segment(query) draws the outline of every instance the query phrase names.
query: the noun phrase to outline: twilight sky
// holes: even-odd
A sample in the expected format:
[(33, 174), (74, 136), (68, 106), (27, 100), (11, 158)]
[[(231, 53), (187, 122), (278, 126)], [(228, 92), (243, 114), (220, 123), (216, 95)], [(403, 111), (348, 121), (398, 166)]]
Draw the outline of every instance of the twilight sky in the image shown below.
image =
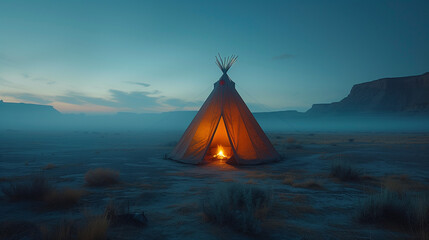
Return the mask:
[(236, 83), (239, 92), (253, 111), (295, 110), (306, 111), (312, 104), (337, 101), (346, 96), (354, 84), (380, 78), (422, 74), (429, 71), (429, 1), (372, 1), (368, 0), (332, 1), (93, 1), (72, 1), (11, 1), (0, 1), (0, 99), (6, 101), (48, 104), (63, 112), (112, 113), (120, 111), (135, 112), (151, 112), (198, 109), (222, 74), (213, 61), (217, 53), (224, 55), (238, 54), (240, 58), (228, 73)]

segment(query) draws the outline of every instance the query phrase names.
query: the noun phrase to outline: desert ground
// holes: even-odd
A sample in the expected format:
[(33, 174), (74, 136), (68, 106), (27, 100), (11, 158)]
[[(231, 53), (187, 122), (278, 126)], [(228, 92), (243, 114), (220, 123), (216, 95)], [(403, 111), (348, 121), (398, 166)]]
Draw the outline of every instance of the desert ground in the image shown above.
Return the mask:
[[(255, 166), (232, 166), (219, 161), (204, 165), (188, 165), (165, 159), (164, 155), (170, 151), (181, 136), (181, 132), (142, 132), (122, 131), (112, 132), (74, 131), (56, 131), (46, 132), (2, 130), (0, 136), (0, 239), (238, 239), (428, 239), (429, 133), (283, 132), (269, 132), (268, 136), (283, 158), (280, 162)], [(243, 213), (240, 204), (247, 206), (249, 200), (250, 204), (244, 211), (250, 211), (250, 215)], [(252, 196), (258, 199), (259, 203), (252, 202)], [(143, 213), (146, 218), (135, 218)], [(227, 209), (228, 204), (238, 204)], [(392, 206), (387, 202), (398, 201)]]

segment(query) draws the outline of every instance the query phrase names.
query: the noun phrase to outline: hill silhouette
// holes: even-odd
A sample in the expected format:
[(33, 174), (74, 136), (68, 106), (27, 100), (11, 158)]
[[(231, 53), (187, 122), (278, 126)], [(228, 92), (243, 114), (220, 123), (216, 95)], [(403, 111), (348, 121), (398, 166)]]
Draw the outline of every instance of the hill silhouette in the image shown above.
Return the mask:
[(335, 113), (429, 113), (429, 72), (421, 75), (395, 78), (386, 78), (354, 85), (348, 96), (341, 101), (327, 104), (314, 104), (308, 113), (324, 114)]
[(3, 117), (8, 117), (6, 116), (15, 117), (22, 117), (29, 116), (27, 117), (48, 116), (59, 116), (61, 113), (54, 108), (54, 107), (47, 105), (32, 104), (24, 103), (17, 103), (5, 102), (2, 100), (0, 100), (0, 112)]

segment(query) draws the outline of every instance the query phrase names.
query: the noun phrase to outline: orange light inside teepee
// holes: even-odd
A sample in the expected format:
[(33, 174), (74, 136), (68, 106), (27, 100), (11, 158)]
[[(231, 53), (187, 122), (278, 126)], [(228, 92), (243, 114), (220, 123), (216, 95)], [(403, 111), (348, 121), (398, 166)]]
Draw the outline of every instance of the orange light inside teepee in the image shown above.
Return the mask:
[(225, 151), (223, 147), (220, 145), (218, 145), (217, 148), (217, 154), (212, 157), (214, 157), (221, 160), (228, 158), (229, 157), (225, 155)]

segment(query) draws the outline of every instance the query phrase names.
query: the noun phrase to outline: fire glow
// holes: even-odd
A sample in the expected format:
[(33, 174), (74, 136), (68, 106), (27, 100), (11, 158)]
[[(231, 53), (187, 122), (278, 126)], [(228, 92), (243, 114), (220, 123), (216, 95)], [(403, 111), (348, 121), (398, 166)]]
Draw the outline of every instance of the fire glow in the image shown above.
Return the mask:
[(220, 145), (218, 145), (217, 148), (217, 154), (216, 154), (212, 156), (220, 160), (226, 159), (229, 157), (225, 155), (225, 151), (223, 147)]

